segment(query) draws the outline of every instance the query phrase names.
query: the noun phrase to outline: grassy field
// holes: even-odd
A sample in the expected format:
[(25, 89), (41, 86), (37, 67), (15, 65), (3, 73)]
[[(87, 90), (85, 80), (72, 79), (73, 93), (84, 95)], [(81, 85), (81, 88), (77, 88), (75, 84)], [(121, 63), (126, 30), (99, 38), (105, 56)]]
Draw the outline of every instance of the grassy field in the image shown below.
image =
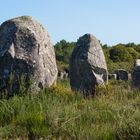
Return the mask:
[(140, 140), (140, 91), (132, 90), (130, 86), (130, 82), (123, 82), (111, 81), (107, 89), (97, 88), (97, 96), (91, 99), (85, 99), (78, 94), (74, 94), (70, 89), (68, 81), (59, 81), (57, 86), (52, 87), (43, 91), (38, 94), (33, 93), (29, 93), (25, 96), (15, 96), (8, 100), (4, 99), (0, 100), (0, 139), (14, 139), (33, 140), (38, 139), (57, 140)]

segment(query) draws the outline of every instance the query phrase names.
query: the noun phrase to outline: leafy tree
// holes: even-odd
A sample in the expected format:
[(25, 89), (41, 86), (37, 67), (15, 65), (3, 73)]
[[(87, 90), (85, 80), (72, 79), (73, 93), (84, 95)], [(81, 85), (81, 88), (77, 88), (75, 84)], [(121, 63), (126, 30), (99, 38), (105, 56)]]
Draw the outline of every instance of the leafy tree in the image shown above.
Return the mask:
[(140, 44), (137, 45), (133, 47), (139, 54), (140, 52)]
[(133, 59), (133, 58), (127, 49), (123, 44), (118, 44), (118, 45), (114, 47), (109, 51), (110, 59), (114, 62), (123, 62), (132, 61)]
[(127, 50), (132, 57), (133, 59), (137, 59), (140, 58), (140, 54), (133, 48), (132, 47), (128, 47)]
[(102, 45), (101, 43), (102, 48), (104, 49), (108, 49), (109, 46), (106, 44)]
[(62, 63), (67, 63), (68, 64), (69, 63), (69, 59), (73, 49), (75, 45), (75, 42), (70, 42), (72, 43), (65, 41), (67, 40), (61, 40), (61, 41), (56, 43), (54, 46), (56, 55), (56, 59), (59, 61), (64, 62)]
[(136, 44), (132, 42), (133, 43), (129, 43), (124, 46), (128, 47), (132, 47), (130, 48), (136, 47)]

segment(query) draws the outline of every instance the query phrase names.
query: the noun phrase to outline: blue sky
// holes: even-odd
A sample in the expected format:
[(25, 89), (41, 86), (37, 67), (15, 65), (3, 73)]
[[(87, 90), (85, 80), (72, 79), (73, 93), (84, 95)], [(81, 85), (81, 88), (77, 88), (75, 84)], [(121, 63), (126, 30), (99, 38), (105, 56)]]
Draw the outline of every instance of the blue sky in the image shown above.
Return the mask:
[(78, 38), (86, 33), (90, 33), (96, 36), (103, 44), (107, 44), (111, 45), (119, 43), (135, 42), (136, 44), (140, 43), (140, 0), (2, 0), (0, 6), (0, 23), (1, 23), (8, 19), (19, 16), (24, 15), (28, 15), (32, 16), (45, 26), (49, 32), (50, 36), (54, 44), (62, 39), (69, 41), (76, 41)]

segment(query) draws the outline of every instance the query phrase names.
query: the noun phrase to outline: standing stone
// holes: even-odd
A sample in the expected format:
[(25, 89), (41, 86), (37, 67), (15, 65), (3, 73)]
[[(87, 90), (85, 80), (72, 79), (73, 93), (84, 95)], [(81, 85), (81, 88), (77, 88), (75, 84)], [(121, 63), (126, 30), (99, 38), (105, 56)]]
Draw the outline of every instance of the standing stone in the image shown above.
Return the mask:
[(128, 79), (128, 72), (126, 70), (122, 69), (117, 69), (119, 70), (115, 70), (115, 74), (117, 75), (117, 80), (122, 80), (127, 81)]
[[(11, 93), (20, 89), (21, 85), (20, 85), (24, 80), (26, 88), (30, 83), (30, 88), (34, 91), (38, 91), (43, 88), (51, 86), (55, 81), (57, 77), (58, 70), (57, 69), (54, 49), (51, 42), (50, 37), (46, 29), (40, 24), (36, 21), (31, 18), (33, 17), (25, 16), (21, 16), (23, 17), (18, 17), (7, 21), (3, 23), (0, 27), (0, 91), (3, 89), (7, 89)], [(8, 87), (9, 80), (9, 76), (10, 78), (11, 82), (9, 86)], [(10, 89), (9, 88), (10, 85)]]
[(99, 42), (93, 35), (89, 34), (85, 34), (84, 36), (80, 37), (76, 44), (76, 46), (73, 51), (70, 60), (70, 83), (72, 90), (81, 92), (86, 96), (90, 96), (94, 95), (96, 86), (99, 85), (103, 85), (103, 84), (108, 82), (108, 73), (105, 59), (104, 54)]
[(131, 73), (132, 79), (132, 86), (133, 86), (140, 89), (140, 59), (137, 59), (134, 64), (133, 68), (132, 69), (132, 75)]

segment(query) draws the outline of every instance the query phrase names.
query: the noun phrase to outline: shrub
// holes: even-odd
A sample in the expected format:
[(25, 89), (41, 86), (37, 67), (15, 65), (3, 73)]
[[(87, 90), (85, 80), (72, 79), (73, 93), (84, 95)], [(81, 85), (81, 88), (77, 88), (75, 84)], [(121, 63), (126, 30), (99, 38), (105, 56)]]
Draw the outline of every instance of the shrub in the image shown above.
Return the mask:
[(140, 54), (133, 48), (128, 47), (127, 50), (132, 57), (133, 59), (137, 59), (140, 58)]
[(114, 47), (109, 51), (110, 59), (114, 62), (123, 62), (132, 61), (133, 59), (133, 58), (127, 49), (127, 48), (121, 45), (118, 45)]

